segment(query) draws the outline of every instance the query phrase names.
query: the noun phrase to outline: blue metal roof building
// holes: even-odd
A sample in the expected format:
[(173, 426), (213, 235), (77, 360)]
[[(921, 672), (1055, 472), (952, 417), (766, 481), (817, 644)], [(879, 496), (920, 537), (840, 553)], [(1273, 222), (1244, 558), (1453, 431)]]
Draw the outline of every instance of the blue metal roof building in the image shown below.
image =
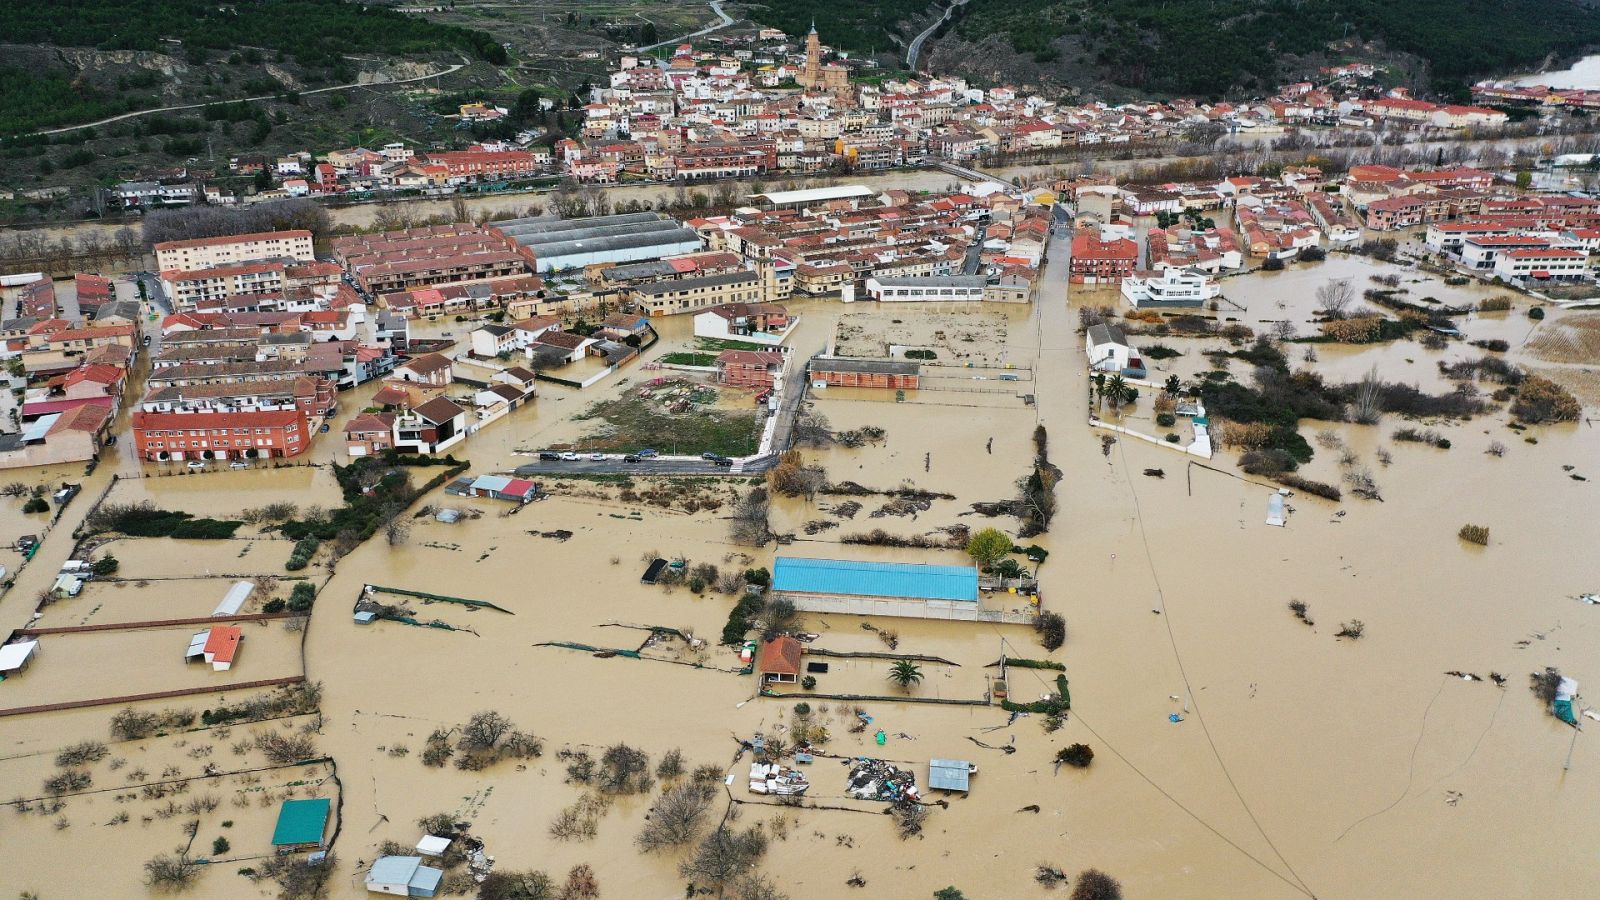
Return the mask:
[(842, 560), (780, 557), (775, 560), (772, 587), (773, 591), (833, 595), (973, 602), (978, 601), (978, 575), (975, 567), (964, 566), (889, 563)]
[(928, 786), (936, 790), (968, 792), (972, 766), (968, 761), (935, 758), (930, 760)]

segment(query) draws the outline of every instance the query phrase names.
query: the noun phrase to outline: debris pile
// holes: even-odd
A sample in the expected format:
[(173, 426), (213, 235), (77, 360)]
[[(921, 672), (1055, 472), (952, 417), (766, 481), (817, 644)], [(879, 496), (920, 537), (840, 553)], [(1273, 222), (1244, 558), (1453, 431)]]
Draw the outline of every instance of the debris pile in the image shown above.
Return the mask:
[(810, 784), (802, 773), (792, 768), (776, 764), (753, 762), (750, 769), (749, 780), (749, 789), (752, 794), (799, 795), (809, 789)]
[(847, 794), (856, 799), (898, 802), (905, 798), (916, 802), (920, 798), (912, 771), (901, 769), (886, 761), (863, 757), (858, 757), (846, 763), (851, 766), (848, 779)]

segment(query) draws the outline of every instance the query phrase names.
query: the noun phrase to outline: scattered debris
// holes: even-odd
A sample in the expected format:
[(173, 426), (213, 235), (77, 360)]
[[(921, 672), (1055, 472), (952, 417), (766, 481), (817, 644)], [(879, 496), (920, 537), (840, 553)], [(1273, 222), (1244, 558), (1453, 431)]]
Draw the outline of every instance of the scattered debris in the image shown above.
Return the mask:
[(1159, 468), (1147, 468), (1142, 471), (1145, 476), (1157, 478), (1164, 478), (1164, 470)]
[(887, 801), (896, 803), (908, 799), (914, 801), (919, 799), (914, 773), (900, 768), (887, 761), (865, 757), (857, 757), (844, 763), (851, 766), (848, 778), (847, 794), (854, 799)]
[(1036, 804), (1031, 804), (1020, 808), (1015, 812), (1027, 812), (1037, 814), (1041, 812), (1041, 807)]

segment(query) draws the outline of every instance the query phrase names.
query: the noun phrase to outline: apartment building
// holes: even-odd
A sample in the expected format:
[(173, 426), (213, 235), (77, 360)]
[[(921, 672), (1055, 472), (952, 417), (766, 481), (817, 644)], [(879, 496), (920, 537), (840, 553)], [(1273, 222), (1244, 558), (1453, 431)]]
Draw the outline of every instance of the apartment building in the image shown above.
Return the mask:
[(187, 271), (225, 266), (251, 261), (288, 259), (305, 263), (315, 262), (311, 232), (307, 230), (287, 230), (220, 237), (161, 242), (155, 245), (157, 268), (162, 271)]

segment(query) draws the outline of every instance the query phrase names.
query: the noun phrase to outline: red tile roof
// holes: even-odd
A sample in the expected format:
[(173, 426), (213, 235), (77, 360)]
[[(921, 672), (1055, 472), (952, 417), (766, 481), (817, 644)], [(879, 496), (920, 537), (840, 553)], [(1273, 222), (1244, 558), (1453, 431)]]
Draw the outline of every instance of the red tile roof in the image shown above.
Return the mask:
[(766, 674), (780, 674), (795, 675), (799, 673), (803, 648), (797, 639), (784, 635), (765, 642), (761, 645), (757, 658), (756, 671)]
[(242, 629), (237, 626), (212, 626), (202, 652), (211, 654), (214, 662), (232, 663), (242, 638)]
[(291, 427), (302, 418), (301, 411), (293, 409), (267, 411), (247, 412), (192, 413), (159, 413), (138, 411), (133, 414), (132, 426), (136, 429), (200, 429), (254, 427)]

